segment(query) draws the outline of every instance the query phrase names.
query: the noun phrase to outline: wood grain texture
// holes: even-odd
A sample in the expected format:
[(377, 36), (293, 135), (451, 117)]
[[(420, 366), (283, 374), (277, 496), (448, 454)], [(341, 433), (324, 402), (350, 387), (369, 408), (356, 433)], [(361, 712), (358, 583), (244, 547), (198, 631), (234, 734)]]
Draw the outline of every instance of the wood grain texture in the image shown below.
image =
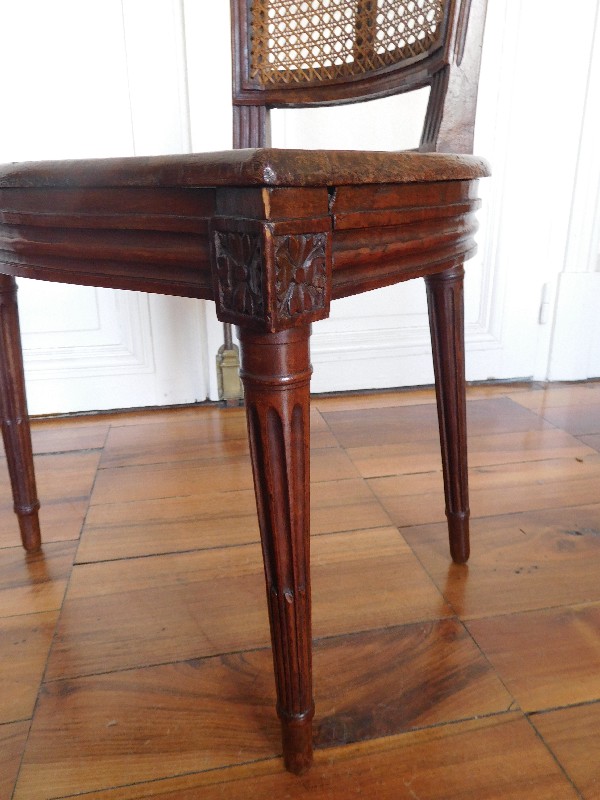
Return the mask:
[(463, 619), (482, 617), (600, 601), (598, 574), (600, 567), (600, 505), (595, 505), (540, 510), (473, 521), (473, 535), (477, 545), (468, 569), (450, 567), (447, 562), (445, 525), (441, 524), (404, 528), (402, 532), (425, 568), (456, 613)]
[[(538, 461), (547, 458), (578, 459), (592, 454), (593, 447), (563, 431), (554, 429), (510, 432), (486, 435), (471, 435), (468, 440), (469, 464), (473, 468), (528, 461)], [(422, 440), (394, 444), (368, 445), (350, 448), (346, 451), (361, 475), (366, 478), (434, 471), (440, 468), (439, 442), (438, 438), (424, 438), (428, 436), (434, 437), (434, 431), (424, 431)]]
[(9, 617), (0, 619), (0, 705), (0, 723), (18, 721), (32, 717), (34, 707), (58, 616), (58, 611), (47, 612)]
[[(262, 568), (259, 546), (252, 545), (186, 553), (177, 555), (84, 565), (74, 571), (48, 666), (48, 678), (68, 677), (267, 646), (268, 629), (264, 606)], [(392, 527), (357, 532), (313, 537), (314, 635), (319, 637), (448, 616), (449, 609), (397, 532)], [(358, 598), (349, 608), (347, 596)]]
[(563, 766), (568, 775), (585, 800), (593, 800), (600, 795), (600, 741), (598, 735), (600, 728), (600, 703), (596, 702), (532, 716), (532, 724), (541, 735), (551, 751)]
[(600, 695), (600, 603), (583, 606), (574, 606), (473, 620), (466, 623), (469, 631), (499, 674), (508, 689), (525, 711), (534, 711), (596, 700)]
[[(194, 418), (167, 418), (150, 425), (143, 422), (112, 427), (102, 451), (101, 468), (109, 468), (210, 458), (223, 458), (248, 454), (248, 439), (244, 409), (222, 409), (221, 416), (197, 412)], [(315, 449), (337, 446), (337, 442), (329, 431), (325, 422), (316, 409), (311, 412), (311, 446)]]
[[(231, 492), (252, 488), (252, 475), (248, 453), (244, 451), (242, 455), (230, 456), (223, 453), (219, 456), (178, 461), (169, 461), (103, 469), (98, 472), (91, 499), (91, 506), (119, 502), (142, 501), (161, 497), (165, 498), (219, 492)], [(313, 466), (312, 474), (315, 482), (330, 480), (334, 478), (344, 479), (357, 477), (357, 471), (344, 451), (328, 447), (313, 452), (311, 462)]]
[[(536, 462), (527, 462), (476, 468), (470, 471), (471, 510), (473, 517), (480, 517), (531, 510), (590, 504), (597, 499), (597, 488), (600, 477), (600, 458), (596, 454), (580, 459), (552, 459)], [(422, 475), (394, 476), (370, 479), (369, 484), (394, 523), (401, 527), (443, 520), (443, 510), (437, 496), (441, 482), (441, 475), (429, 473)]]
[[(448, 564), (445, 522), (395, 529), (362, 477), (313, 483), (313, 536), (316, 715), (316, 756), (312, 774), (298, 781), (283, 773), (275, 714), (258, 539), (251, 488), (228, 493), (229, 506), (214, 509), (221, 492), (198, 496), (169, 498), (161, 520), (158, 498), (142, 502), (136, 530), (134, 501), (92, 506), (89, 519), (90, 557), (109, 561), (75, 565), (61, 615), (71, 633), (51, 655), (65, 667), (41, 679), (53, 625), (38, 631), (32, 620), (56, 621), (56, 612), (10, 616), (10, 637), (0, 647), (0, 708), (21, 697), (15, 737), (10, 723), (0, 727), (10, 742), (1, 754), (14, 770), (25, 752), (17, 798), (74, 795), (88, 790), (99, 800), (130, 800), (148, 797), (262, 797), (266, 794), (324, 797), (369, 793), (375, 779), (382, 796), (446, 800), (448, 792), (473, 798), (522, 797), (595, 797), (595, 753), (598, 728), (598, 587), (600, 512), (596, 481), (589, 482), (594, 501), (578, 505), (582, 493), (567, 484), (588, 461), (589, 451), (568, 434), (535, 423), (535, 417), (512, 416), (518, 430), (508, 430), (518, 394), (526, 398), (537, 390), (510, 391), (512, 403), (497, 402), (506, 396), (504, 387), (477, 389), (481, 420), (505, 409), (504, 431), (491, 435), (480, 450), (484, 468), (531, 469), (530, 495), (551, 498), (546, 486), (536, 482), (549, 469), (563, 505), (474, 519), (474, 552), (468, 567)], [(52, 606), (62, 593), (74, 542), (46, 545), (47, 571), (17, 559), (14, 540), (0, 555), (0, 608), (9, 614)], [(145, 458), (142, 428), (148, 429), (148, 451), (174, 465), (170, 451), (192, 420), (219, 416), (213, 408), (102, 416), (110, 427), (139, 429), (130, 438), (115, 434), (121, 468), (126, 470), (128, 447), (133, 461)], [(59, 505), (62, 475), (77, 481), (77, 424), (68, 424), (70, 454), (42, 456), (49, 479), (54, 458), (65, 466), (49, 484)], [(432, 505), (431, 476), (398, 474), (398, 479), (413, 484), (405, 500), (415, 509)], [(160, 533), (172, 507), (180, 530), (182, 552), (141, 558), (166, 547)], [(80, 675), (88, 651), (99, 671), (108, 659), (109, 673)], [(34, 731), (26, 749), (23, 734), (37, 694)], [(193, 660), (206, 642), (214, 644), (213, 657)], [(258, 643), (261, 624), (264, 649), (225, 651)], [(138, 649), (149, 666), (125, 663)], [(119, 539), (138, 530), (130, 551)], [(520, 705), (550, 712), (505, 712)], [(398, 469), (409, 474), (410, 450)], [(355, 408), (368, 410), (373, 397), (365, 397)], [(341, 402), (322, 397), (323, 409)], [(415, 405), (422, 405), (427, 393), (417, 392)], [(495, 445), (502, 464), (492, 465)], [(82, 444), (90, 441), (82, 422)], [(153, 532), (144, 544), (145, 524)], [(198, 518), (198, 542), (192, 536)]]
[(20, 765), (22, 752), (24, 748), (30, 725), (29, 719), (24, 721), (6, 724), (0, 724), (0, 798), (11, 798)]
[(273, 757), (280, 753), (278, 724), (272, 709), (274, 702), (270, 651), (264, 650), (254, 655), (236, 655), (128, 671), (47, 684), (40, 698), (15, 795), (22, 800), (48, 800), (48, 787), (52, 787), (52, 796), (60, 796), (96, 789)]
[[(40, 519), (45, 532), (44, 541), (51, 542), (77, 539), (80, 534), (93, 484), (100, 455), (100, 452), (74, 452), (42, 455), (36, 458), (36, 471), (38, 488), (44, 497), (44, 503), (40, 513)], [(12, 499), (10, 493), (10, 485), (5, 462), (0, 461), (0, 517), (2, 521), (0, 528), (0, 547), (13, 547), (18, 533), (17, 521), (12, 509)]]
[[(267, 649), (203, 660), (49, 683), (41, 697), (15, 798), (39, 799), (51, 781), (57, 795), (193, 772), (274, 756), (280, 751), (276, 723), (270, 707), (275, 698), (269, 667), (271, 655)], [(315, 676), (319, 690), (319, 711), (315, 723), (317, 741), (322, 745), (369, 739), (430, 723), (453, 720), (459, 708), (462, 717), (503, 711), (512, 701), (462, 627), (450, 620), (324, 640), (315, 651)]]
[[(125, 501), (91, 506), (87, 514), (77, 555), (78, 564), (89, 562), (236, 545), (259, 541), (259, 536), (254, 493), (251, 489), (225, 492), (205, 492), (200, 495), (188, 495), (134, 502)], [(314, 535), (390, 525), (390, 520), (363, 481), (355, 479), (312, 482), (311, 528)]]
[[(317, 751), (313, 771), (301, 781), (281, 771), (274, 760), (259, 761), (253, 764), (90, 793), (89, 800), (142, 800), (159, 797), (163, 800), (193, 800), (200, 796), (209, 800), (260, 800), (271, 795), (294, 799), (323, 798), (338, 800), (356, 796), (369, 796), (375, 787), (380, 800), (415, 800), (415, 795), (422, 800), (447, 800), (448, 796), (487, 800), (497, 800), (500, 791), (503, 800), (529, 800), (533, 796), (542, 800), (575, 800), (577, 793), (525, 720), (516, 712), (431, 729), (407, 733), (350, 746)], [(16, 799), (25, 797), (17, 792)]]
[[(343, 448), (384, 445), (418, 441), (422, 438), (433, 438), (437, 429), (436, 409), (430, 404), (423, 403), (408, 408), (392, 407), (347, 411), (328, 412), (323, 408), (323, 417)], [(468, 424), (470, 436), (493, 435), (502, 433), (551, 429), (551, 425), (543, 420), (536, 414), (522, 407), (505, 397), (499, 397), (488, 401), (480, 400), (469, 401), (467, 405)]]
[(31, 420), (32, 439), (34, 454), (50, 454), (89, 450), (99, 450), (103, 447), (110, 427), (107, 421), (103, 424), (94, 417), (90, 418), (38, 419)]
[(597, 382), (592, 381), (574, 384), (549, 384), (545, 386), (533, 386), (529, 391), (516, 393), (509, 392), (508, 396), (520, 405), (542, 414), (545, 409), (584, 405), (592, 405), (600, 400), (600, 388)]
[(403, 730), (505, 711), (512, 705), (513, 700), (473, 643), (461, 624), (453, 618), (416, 623), (386, 630), (370, 631), (337, 640), (324, 639), (315, 646), (315, 673), (319, 711), (315, 719), (315, 743), (324, 747), (390, 735)]
[[(256, 325), (258, 317), (241, 311), (223, 298), (239, 297), (239, 274), (250, 266), (229, 258), (222, 236), (249, 236), (248, 226), (262, 229), (264, 241), (255, 271), (261, 278), (261, 301), (267, 314), (260, 317), (269, 331), (295, 323), (270, 304), (278, 274), (278, 247), (298, 249), (298, 243), (323, 241), (323, 257), (312, 259), (309, 271), (303, 261), (294, 268), (309, 290), (302, 295), (311, 298), (313, 320), (328, 315), (328, 297), (341, 297), (456, 267), (473, 255), (478, 201), (471, 196), (477, 178), (487, 174), (487, 166), (475, 158), (427, 153), (364, 153), (257, 149), (204, 155), (12, 165), (0, 171), (0, 250), (6, 274), (71, 283), (133, 289), (218, 300), (220, 319)], [(355, 220), (345, 219), (345, 230), (331, 230), (336, 209), (327, 210), (328, 195), (335, 199), (334, 186), (390, 186), (386, 206), (374, 220), (369, 197), (353, 209)], [(322, 216), (315, 221), (299, 215), (306, 191), (321, 193)], [(235, 201), (242, 187), (263, 201), (247, 221), (248, 204)], [(276, 186), (285, 187), (279, 218), (271, 220), (270, 191)], [(231, 267), (224, 283), (222, 265), (228, 261), (235, 266), (236, 285), (223, 292), (231, 281)], [(230, 216), (215, 211), (221, 194)], [(468, 202), (459, 204), (452, 192), (469, 195)], [(407, 225), (406, 213), (412, 214), (414, 220)]]
[(573, 406), (549, 408), (545, 408), (541, 413), (544, 419), (574, 435), (579, 436), (600, 433), (600, 413), (599, 406), (593, 403), (587, 404), (582, 403)]
[(76, 542), (64, 542), (46, 545), (43, 551), (23, 557), (23, 553), (17, 548), (0, 549), (0, 617), (35, 613), (60, 609), (72, 567), (76, 548)]

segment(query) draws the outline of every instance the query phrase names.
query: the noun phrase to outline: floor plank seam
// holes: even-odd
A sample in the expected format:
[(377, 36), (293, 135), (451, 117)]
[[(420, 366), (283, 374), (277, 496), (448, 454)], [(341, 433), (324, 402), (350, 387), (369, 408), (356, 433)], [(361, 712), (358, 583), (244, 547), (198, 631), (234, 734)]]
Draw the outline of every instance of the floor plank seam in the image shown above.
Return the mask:
[(529, 725), (538, 739), (542, 744), (560, 771), (576, 793), (580, 800), (585, 800), (585, 798), (569, 774), (565, 767), (558, 758), (554, 752), (553, 748), (548, 744), (540, 732), (530, 718), (528, 714), (524, 714)]

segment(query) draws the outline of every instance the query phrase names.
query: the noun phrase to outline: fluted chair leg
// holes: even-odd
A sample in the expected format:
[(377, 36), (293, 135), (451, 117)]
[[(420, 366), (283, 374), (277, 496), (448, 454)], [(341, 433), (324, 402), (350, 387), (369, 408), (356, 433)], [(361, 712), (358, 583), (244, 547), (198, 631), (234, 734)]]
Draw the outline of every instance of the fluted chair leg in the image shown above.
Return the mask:
[(37, 496), (30, 429), (27, 409), (21, 341), (18, 314), (16, 281), (12, 276), (0, 275), (0, 418), (14, 502), (14, 509), (18, 519), (23, 545), (27, 551), (39, 550), (41, 543), (38, 510), (40, 505)]
[(426, 283), (435, 375), (437, 404), (442, 456), (446, 510), (452, 559), (458, 563), (467, 562), (470, 553), (466, 409), (464, 341), (464, 311), (463, 286), (464, 268), (460, 266), (426, 277)]
[(314, 709), (312, 693), (309, 540), (309, 389), (310, 376), (309, 345), (310, 325), (272, 334), (240, 330), (242, 377), (244, 383), (249, 435), (263, 553), (277, 695), (277, 710), (282, 726), (283, 752), (286, 769), (297, 774), (304, 772), (312, 763), (312, 720)]

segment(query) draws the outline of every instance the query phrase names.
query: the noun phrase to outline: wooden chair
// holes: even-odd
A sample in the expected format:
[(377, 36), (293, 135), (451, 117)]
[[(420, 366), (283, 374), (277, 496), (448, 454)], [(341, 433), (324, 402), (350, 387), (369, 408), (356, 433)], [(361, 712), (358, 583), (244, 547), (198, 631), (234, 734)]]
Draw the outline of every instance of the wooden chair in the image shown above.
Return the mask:
[[(277, 691), (277, 710), (282, 724), (284, 761), (290, 771), (300, 773), (311, 764), (312, 693), (309, 549), (309, 339), (311, 322), (328, 316), (330, 300), (421, 276), (426, 279), (432, 337), (450, 548), (454, 561), (465, 562), (469, 554), (463, 327), (463, 261), (474, 252), (476, 180), (488, 173), (485, 163), (473, 157), (426, 152), (440, 150), (470, 152), (485, 3), (449, 0), (232, 0), (233, 20), (235, 143), (241, 150), (215, 154), (23, 164), (0, 167), (0, 413), (15, 506), (25, 549), (40, 548), (37, 496), (25, 395), (14, 276), (214, 299), (220, 320), (238, 325), (251, 452), (264, 559)], [(281, 150), (268, 149), (268, 109), (272, 106), (334, 104), (388, 95), (430, 85), (431, 91), (420, 151), (402, 153)]]

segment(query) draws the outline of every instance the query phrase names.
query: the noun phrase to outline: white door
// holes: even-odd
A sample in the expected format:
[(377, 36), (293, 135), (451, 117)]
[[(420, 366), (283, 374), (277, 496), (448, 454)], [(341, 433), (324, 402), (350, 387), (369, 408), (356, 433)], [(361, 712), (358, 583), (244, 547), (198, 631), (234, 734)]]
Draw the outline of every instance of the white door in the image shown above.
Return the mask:
[[(121, 156), (184, 152), (192, 150), (230, 148), (228, 22), (227, 3), (218, 3), (220, 27), (212, 32), (227, 44), (217, 56), (191, 42), (190, 62), (200, 76), (216, 69), (224, 75), (216, 123), (207, 127), (206, 120), (190, 119), (183, 0), (23, 0), (0, 0), (2, 102), (5, 116), (0, 125), (0, 162), (43, 159)], [(214, 355), (222, 339), (212, 304), (186, 299), (21, 280), (19, 296), (29, 407), (32, 414), (184, 403), (217, 396)], [(197, 10), (207, 12), (209, 4), (191, 1), (188, 15), (193, 23)], [(190, 81), (194, 90), (201, 90), (196, 81)]]
[(580, 380), (600, 375), (600, 241), (600, 118), (600, 4), (598, 4), (593, 32), (592, 50), (586, 89), (586, 98), (575, 172), (573, 196), (562, 271), (555, 281), (555, 315), (548, 361), (548, 378), (563, 380)]
[[(565, 43), (564, 18), (559, 0), (489, 0), (476, 135), (476, 152), (490, 159), (494, 177), (481, 181), (480, 251), (467, 266), (466, 293), (467, 378), (473, 380), (512, 378), (567, 379), (600, 374), (600, 348), (590, 326), (598, 324), (598, 233), (600, 52), (597, 0), (581, 0), (577, 5), (577, 43), (563, 58), (557, 43)], [(228, 149), (231, 143), (229, 2), (197, 0), (0, 0), (0, 28), (4, 34), (0, 57), (4, 107), (14, 110), (0, 126), (0, 160), (123, 155)], [(214, 358), (222, 337), (212, 303), (21, 281), (21, 303), (30, 409), (36, 413), (178, 403), (217, 397)], [(312, 346), (314, 392), (431, 383), (433, 379), (423, 284), (414, 281), (333, 303), (331, 319), (315, 325)], [(274, 112), (274, 145), (398, 149), (415, 145), (427, 94), (378, 101), (376, 106)]]

